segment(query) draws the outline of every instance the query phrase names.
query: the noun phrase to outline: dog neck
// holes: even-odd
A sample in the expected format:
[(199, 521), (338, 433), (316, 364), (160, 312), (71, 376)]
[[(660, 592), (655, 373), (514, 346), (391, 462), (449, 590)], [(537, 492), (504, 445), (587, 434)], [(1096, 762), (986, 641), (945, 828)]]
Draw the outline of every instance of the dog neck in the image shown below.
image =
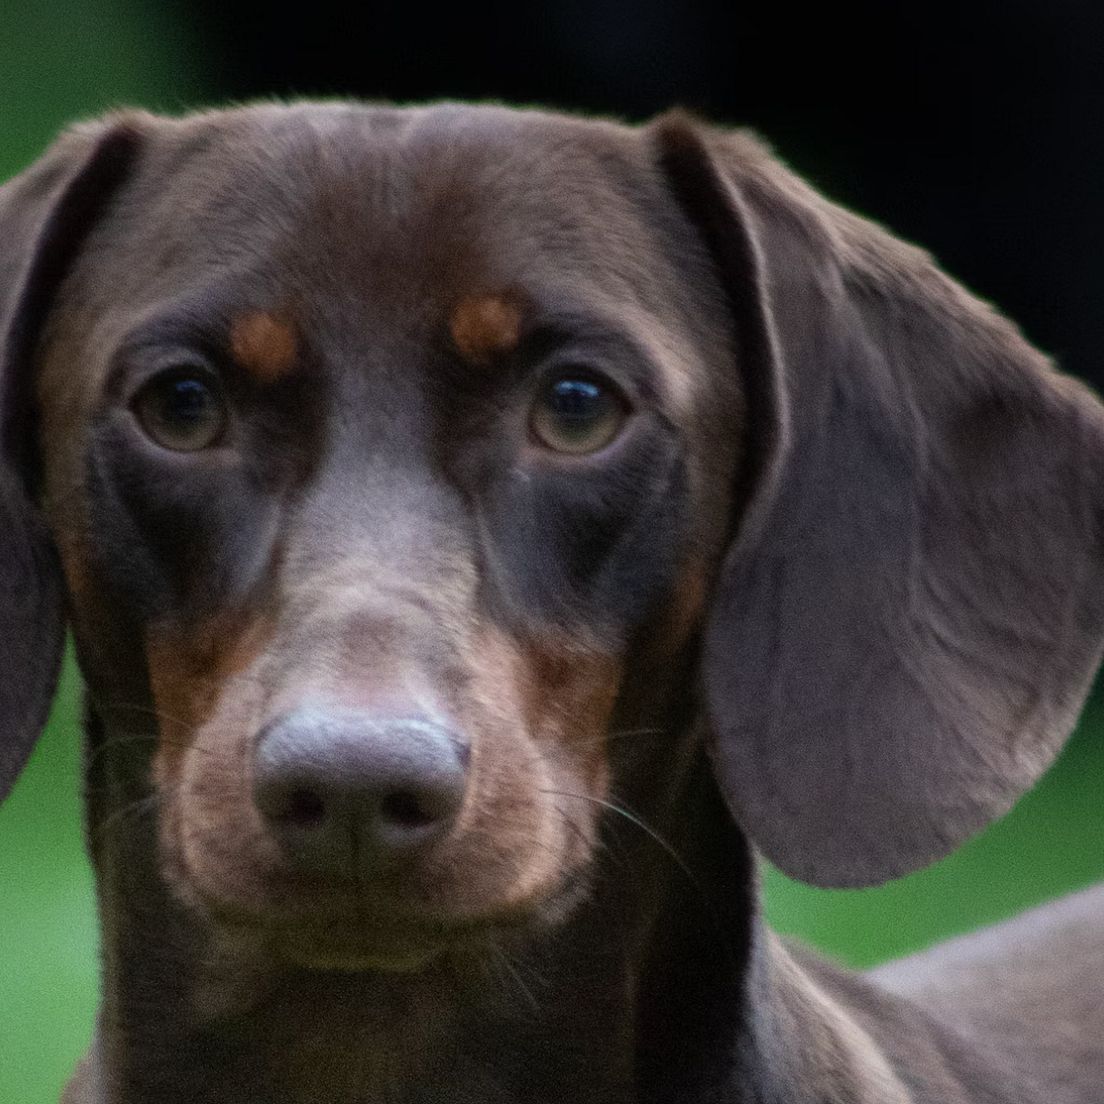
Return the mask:
[[(158, 873), (155, 815), (143, 815), (142, 796), (115, 791), (108, 805), (134, 810), (126, 831), (106, 831), (91, 800), (90, 834), (99, 875), (104, 946), (104, 998), (94, 1059), (104, 1104), (307, 1104), (314, 1101), (479, 1104), (666, 1104), (822, 1101), (824, 1084), (838, 1085), (840, 1098), (889, 1104), (908, 1100), (868, 1036), (830, 999), (763, 926), (758, 915), (756, 866), (747, 840), (731, 820), (699, 747), (669, 808), (692, 811), (643, 831), (619, 817), (604, 850), (609, 856), (586, 899), (559, 929), (430, 975), (292, 974), (276, 976), (238, 949), (215, 942), (177, 901)], [(115, 768), (111, 737), (91, 718), (92, 759), (104, 762), (89, 782), (92, 794), (130, 785)], [(101, 1100), (91, 1091), (75, 1100)]]

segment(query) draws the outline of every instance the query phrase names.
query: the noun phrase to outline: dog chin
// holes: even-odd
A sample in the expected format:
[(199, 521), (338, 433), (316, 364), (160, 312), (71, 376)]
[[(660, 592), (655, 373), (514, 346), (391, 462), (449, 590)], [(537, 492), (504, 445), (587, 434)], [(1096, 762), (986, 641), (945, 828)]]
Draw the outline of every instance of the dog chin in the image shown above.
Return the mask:
[(369, 940), (318, 938), (313, 934), (281, 933), (273, 947), (274, 956), (291, 967), (319, 972), (342, 973), (378, 973), (411, 974), (423, 971), (442, 957), (449, 947), (448, 941), (423, 937), (405, 938), (395, 935)]

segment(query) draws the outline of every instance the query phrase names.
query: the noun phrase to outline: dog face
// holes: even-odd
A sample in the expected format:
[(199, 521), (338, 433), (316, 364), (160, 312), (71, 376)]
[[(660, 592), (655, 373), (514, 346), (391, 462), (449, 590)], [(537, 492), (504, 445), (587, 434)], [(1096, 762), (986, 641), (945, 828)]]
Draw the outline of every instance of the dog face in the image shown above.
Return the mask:
[[(170, 122), (139, 116), (70, 138), (8, 193), (0, 214), (21, 244), (6, 278), (5, 537), (21, 581), (8, 603), (9, 638), (29, 640), (5, 682), (8, 758), (19, 765), (46, 700), (60, 591), (53, 547), (94, 710), (119, 737), (152, 738), (154, 753), (135, 770), (156, 795), (162, 870), (179, 898), (218, 928), (250, 932), (280, 959), (307, 966), (415, 969), (485, 928), (555, 923), (585, 887), (605, 812), (631, 786), (669, 797), (691, 740), (674, 707), (701, 698), (717, 780), (736, 818), (777, 863), (812, 882), (875, 882), (932, 860), (1000, 811), (1039, 773), (1068, 731), (1098, 657), (1103, 619), (1096, 506), (1103, 427), (1098, 406), (919, 255), (813, 195), (747, 138), (708, 132), (676, 116), (645, 131), (492, 108), (375, 109), (310, 105), (254, 108)], [(646, 778), (616, 737), (649, 726), (682, 738), (648, 743)]]
[[(314, 111), (289, 120), (281, 111), (170, 129), (157, 156), (180, 167), (138, 169), (130, 215), (121, 204), (86, 243), (43, 347), (38, 387), (43, 439), (66, 444), (45, 453), (44, 492), (97, 711), (130, 730), (156, 715), (158, 743), (152, 762), (165, 869), (178, 892), (221, 924), (261, 929), (296, 961), (415, 964), (468, 928), (558, 914), (583, 881), (611, 784), (606, 733), (646, 722), (656, 702), (619, 708), (626, 679), (659, 678), (689, 642), (724, 535), (735, 454), (738, 387), (706, 387), (712, 356), (730, 340), (721, 311), (705, 326), (684, 274), (688, 260), (706, 274), (706, 261), (654, 216), (661, 185), (642, 203), (637, 149), (562, 143), (575, 128), (555, 119), (534, 126), (504, 112), (468, 122), (461, 150), (445, 117)], [(358, 772), (397, 772), (377, 811), (346, 809)], [(421, 763), (361, 762), (368, 729), (388, 744), (424, 745)]]

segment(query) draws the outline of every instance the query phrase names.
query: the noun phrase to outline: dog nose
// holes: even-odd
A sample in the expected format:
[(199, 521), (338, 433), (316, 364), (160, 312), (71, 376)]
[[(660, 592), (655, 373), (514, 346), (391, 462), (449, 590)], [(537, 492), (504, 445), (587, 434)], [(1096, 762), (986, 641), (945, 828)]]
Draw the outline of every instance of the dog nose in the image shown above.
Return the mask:
[(277, 718), (262, 730), (254, 753), (253, 799), (269, 828), (295, 863), (316, 872), (349, 874), (408, 859), (450, 830), (463, 804), (467, 784), (469, 747), (457, 734), (437, 724), (417, 718), (382, 718), (359, 712), (303, 708)]

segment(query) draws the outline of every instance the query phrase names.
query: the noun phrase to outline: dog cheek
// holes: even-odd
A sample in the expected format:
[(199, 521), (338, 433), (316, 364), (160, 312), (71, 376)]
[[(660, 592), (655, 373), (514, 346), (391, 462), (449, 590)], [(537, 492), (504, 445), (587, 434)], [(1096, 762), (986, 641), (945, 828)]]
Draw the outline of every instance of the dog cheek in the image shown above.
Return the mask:
[(220, 913), (252, 917), (264, 911), (273, 896), (273, 876), (280, 859), (256, 812), (251, 793), (251, 751), (259, 710), (238, 702), (232, 711), (220, 711), (197, 735), (196, 743), (183, 757), (175, 803), (177, 810), (175, 838), (172, 842), (179, 859), (179, 868), (189, 886)]
[(452, 708), (472, 740), (469, 792), (453, 846), (446, 857), (451, 868), (463, 870), (466, 886), (456, 886), (455, 874), (448, 880), (454, 888), (441, 890), (444, 906), (451, 891), (467, 898), (471, 912), (498, 912), (540, 895), (545, 886), (554, 883), (563, 851), (542, 793), (548, 784), (544, 762), (526, 726), (524, 710), (524, 669), (509, 637), (494, 628), (483, 628), (469, 641), (463, 661), (464, 677), (458, 681)]
[(609, 729), (622, 680), (622, 666), (619, 658), (593, 645), (545, 640), (527, 651), (532, 674), (531, 693), (528, 703), (528, 724), (544, 757), (549, 783), (545, 797), (559, 823), (563, 836), (562, 879), (589, 868), (595, 857), (600, 825), (610, 803)]
[[(621, 680), (620, 660), (594, 645), (542, 633), (539, 640), (521, 641), (498, 632), (485, 634), (478, 651), (484, 661), (471, 683), (475, 688), (485, 686), (484, 700), (501, 703), (503, 682), (509, 684), (512, 718), (492, 728), (500, 736), (482, 742), (478, 780), (483, 815), (474, 819), (487, 836), (495, 835), (495, 850), (519, 870), (513, 895), (537, 897), (590, 863), (597, 836), (597, 826), (608, 796), (609, 778), (606, 736)], [(515, 826), (507, 840), (502, 837), (501, 825)]]
[(578, 784), (584, 795), (598, 799), (604, 798), (608, 784), (607, 736), (609, 724), (621, 685), (622, 671), (619, 659), (596, 645), (547, 638), (525, 650), (530, 674), (528, 682), (527, 725), (539, 744), (546, 749), (551, 761), (562, 765), (560, 773)]
[(147, 659), (152, 697), (158, 714), (159, 732), (151, 776), (163, 808), (161, 842), (168, 862), (187, 896), (196, 889), (205, 897), (239, 900), (244, 908), (264, 895), (265, 839), (251, 799), (251, 753), (254, 733), (260, 722), (265, 696), (258, 660), (271, 629), (260, 620), (234, 626), (222, 622), (198, 627), (187, 636), (176, 631), (151, 632), (147, 638)]
[(450, 841), (417, 874), (417, 896), (427, 904), (453, 915), (494, 916), (527, 909), (555, 890), (562, 876), (571, 841), (548, 793), (557, 785), (546, 754), (529, 727), (527, 713), (529, 671), (515, 642), (497, 627), (483, 625), (467, 640), (458, 668), (464, 675), (453, 679), (448, 708), (471, 740), (469, 787), (464, 809)]

